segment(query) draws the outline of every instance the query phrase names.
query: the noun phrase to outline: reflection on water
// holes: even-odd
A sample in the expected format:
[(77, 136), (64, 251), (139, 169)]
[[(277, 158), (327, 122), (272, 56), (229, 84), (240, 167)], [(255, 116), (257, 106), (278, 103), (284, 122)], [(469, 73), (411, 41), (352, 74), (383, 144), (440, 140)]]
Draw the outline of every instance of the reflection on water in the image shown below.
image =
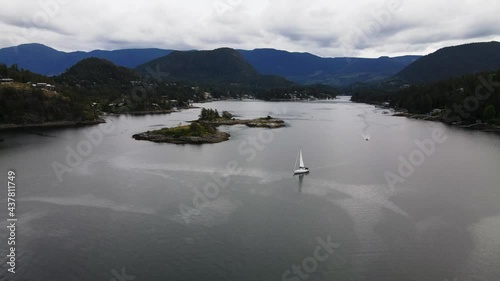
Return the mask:
[(303, 184), (303, 180), (305, 175), (304, 174), (300, 174), (298, 177), (298, 192), (301, 193), (302, 191)]

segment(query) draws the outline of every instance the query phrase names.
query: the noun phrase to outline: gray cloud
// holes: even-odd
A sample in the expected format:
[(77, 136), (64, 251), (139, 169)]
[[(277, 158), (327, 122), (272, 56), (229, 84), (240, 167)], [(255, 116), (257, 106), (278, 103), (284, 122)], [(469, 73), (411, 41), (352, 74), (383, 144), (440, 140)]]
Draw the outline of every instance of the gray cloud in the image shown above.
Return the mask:
[(418, 1), (402, 0), (377, 1), (373, 0), (339, 0), (335, 1), (319, 0), (312, 1), (298, 0), (195, 0), (173, 1), (152, 0), (143, 2), (130, 0), (112, 1), (25, 0), (5, 2), (0, 13), (0, 31), (4, 35), (0, 39), (0, 48), (25, 43), (38, 42), (65, 51), (141, 47), (152, 47), (174, 49), (211, 49), (223, 46), (246, 49), (261, 48), (265, 47), (312, 53), (323, 56), (353, 56), (376, 57), (384, 55), (425, 54), (445, 46), (471, 42), (500, 40), (500, 21), (498, 3), (494, 0), (485, 0), (480, 3), (470, 0), (441, 1), (423, 0)]

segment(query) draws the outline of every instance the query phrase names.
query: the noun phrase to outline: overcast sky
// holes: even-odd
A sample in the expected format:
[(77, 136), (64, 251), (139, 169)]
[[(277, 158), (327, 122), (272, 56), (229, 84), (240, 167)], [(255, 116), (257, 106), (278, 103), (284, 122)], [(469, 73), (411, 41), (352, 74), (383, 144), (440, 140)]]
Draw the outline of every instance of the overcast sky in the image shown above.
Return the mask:
[(442, 47), (480, 41), (500, 41), (500, 5), (498, 0), (485, 0), (481, 1), (465, 0), (438, 1), (434, 0), (390, 0), (384, 1), (362, 0), (179, 0), (132, 0), (109, 1), (97, 0), (21, 0), (17, 1), (2, 1), (0, 12), (0, 47), (6, 47), (27, 43), (41, 43), (63, 51), (151, 47), (182, 50), (193, 49), (212, 49), (220, 47), (229, 47), (241, 49), (272, 48), (298, 52), (308, 52), (325, 57), (353, 56), (364, 57), (394, 56), (408, 54), (427, 54)]

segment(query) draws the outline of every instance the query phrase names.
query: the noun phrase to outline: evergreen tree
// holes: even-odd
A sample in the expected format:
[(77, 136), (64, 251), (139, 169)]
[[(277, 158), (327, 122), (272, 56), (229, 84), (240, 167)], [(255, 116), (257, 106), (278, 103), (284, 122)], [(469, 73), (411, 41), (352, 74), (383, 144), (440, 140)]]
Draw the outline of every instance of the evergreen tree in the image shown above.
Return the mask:
[(494, 106), (492, 105), (488, 105), (484, 110), (482, 116), (482, 120), (485, 121), (490, 121), (496, 117), (496, 111)]

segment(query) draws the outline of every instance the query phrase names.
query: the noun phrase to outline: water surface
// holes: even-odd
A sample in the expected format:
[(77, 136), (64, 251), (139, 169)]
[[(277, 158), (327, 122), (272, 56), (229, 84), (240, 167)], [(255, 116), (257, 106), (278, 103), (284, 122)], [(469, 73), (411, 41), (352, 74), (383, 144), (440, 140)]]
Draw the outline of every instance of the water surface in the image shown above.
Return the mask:
[[(232, 112), (243, 119), (273, 115), (285, 120), (289, 126), (278, 131), (240, 126), (220, 128), (231, 133), (230, 142), (198, 146), (149, 143), (132, 139), (132, 134), (174, 125), (198, 118), (199, 109), (191, 109), (169, 115), (107, 117), (111, 128), (91, 149), (78, 165), (58, 178), (53, 168), (53, 163), (67, 164), (68, 151), (77, 150), (99, 126), (92, 127), (0, 133), (5, 142), (0, 143), (0, 169), (4, 183), (9, 169), (17, 171), (18, 227), (18, 267), (15, 275), (6, 272), (6, 263), (0, 266), (0, 280), (119, 280), (115, 274), (124, 272), (134, 280), (282, 280), (284, 273), (313, 255), (319, 239), (335, 241), (339, 246), (304, 279), (292, 274), (286, 276), (291, 280), (468, 280), (500, 280), (500, 149), (500, 138), (496, 135), (462, 130), (436, 123), (389, 116), (373, 106), (338, 100), (309, 103), (219, 102), (199, 105)], [(442, 130), (447, 137), (404, 182), (390, 188), (384, 175), (388, 172), (398, 174), (399, 157), (407, 158), (418, 148), (414, 141), (430, 139), (434, 129)], [(304, 159), (312, 173), (302, 178), (291, 176), (299, 147), (303, 147)], [(2, 226), (0, 250), (5, 254), (7, 231)], [(206, 203), (196, 210), (192, 201)], [(2, 211), (0, 220), (5, 222), (7, 211)], [(0, 202), (5, 207), (5, 191)]]

